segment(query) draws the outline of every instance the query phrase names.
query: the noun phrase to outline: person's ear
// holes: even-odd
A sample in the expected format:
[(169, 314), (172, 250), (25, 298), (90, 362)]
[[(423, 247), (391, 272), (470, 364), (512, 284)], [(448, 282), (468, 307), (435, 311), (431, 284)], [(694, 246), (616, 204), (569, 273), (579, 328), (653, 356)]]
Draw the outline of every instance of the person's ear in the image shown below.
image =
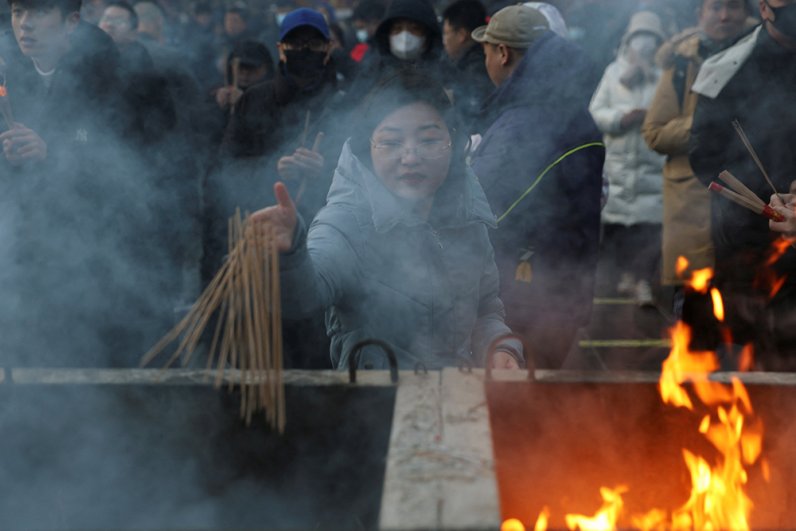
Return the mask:
[(498, 50), (500, 62), (500, 66), (508, 66), (511, 61), (511, 57), (509, 49), (505, 44), (498, 44)]
[(286, 56), (284, 52), (284, 47), (282, 43), (278, 42), (276, 46), (277, 46), (279, 60), (282, 62), (286, 62)]
[(456, 31), (457, 39), (458, 37), (458, 42), (460, 45), (465, 43), (470, 37), (470, 32), (465, 28), (460, 28)]

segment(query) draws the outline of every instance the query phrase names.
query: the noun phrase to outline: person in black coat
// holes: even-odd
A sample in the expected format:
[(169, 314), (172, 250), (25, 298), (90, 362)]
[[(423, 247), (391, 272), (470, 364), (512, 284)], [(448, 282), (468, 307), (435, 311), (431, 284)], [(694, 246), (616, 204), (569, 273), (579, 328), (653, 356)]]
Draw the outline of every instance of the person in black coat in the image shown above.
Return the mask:
[(416, 67), (421, 74), (440, 77), (440, 60), (443, 55), (441, 31), (436, 14), (431, 4), (426, 0), (392, 0), (372, 39), (374, 48), (365, 55), (360, 64), (359, 73), (348, 91), (348, 97), (353, 102), (359, 101), (372, 90), (377, 80), (389, 75), (391, 70), (405, 68), (408, 64)]
[(484, 62), (485, 57), (482, 46), (471, 38), (471, 31), (486, 23), (486, 10), (480, 0), (458, 0), (447, 7), (443, 13), (443, 43), (446, 53), (449, 79), (445, 79), (446, 86), (451, 90), (454, 104), (462, 117), (470, 134), (481, 132), (478, 126), (478, 118), (486, 98), (494, 91), (494, 86), (488, 76)]
[[(16, 123), (0, 135), (3, 152), (0, 162), (0, 195), (4, 250), (0, 267), (0, 290), (4, 295), (0, 307), (0, 364), (6, 366), (134, 366), (147, 348), (171, 325), (174, 287), (168, 246), (163, 247), (158, 212), (153, 206), (162, 198), (137, 150), (124, 139), (130, 113), (117, 75), (118, 53), (110, 37), (96, 27), (79, 21), (80, 1), (51, 2), (48, 8), (34, 1), (13, 0), (12, 32), (0, 36), (0, 55), (6, 65), (5, 82)], [(181, 207), (179, 201), (168, 204), (174, 211)]]
[[(204, 188), (204, 255), (202, 261), (202, 277), (205, 285), (220, 267), (227, 248), (227, 220), (238, 207), (243, 212), (256, 210), (260, 205), (274, 202), (273, 184), (283, 179), (296, 200), (298, 209), (306, 219), (311, 220), (324, 203), (344, 140), (344, 116), (334, 68), (330, 60), (331, 50), (329, 28), (319, 11), (303, 8), (289, 12), (280, 26), (279, 61), (273, 80), (250, 87), (238, 101), (223, 141), (219, 168), (210, 174)], [(306, 368), (329, 368), (328, 345), (322, 311), (309, 318), (296, 321), (285, 321), (283, 330), (287, 366)]]
[[(691, 131), (689, 160), (698, 178), (707, 186), (722, 170), (729, 170), (759, 197), (767, 201), (772, 191), (733, 128), (732, 121), (738, 119), (779, 193), (787, 193), (796, 173), (796, 159), (793, 154), (793, 139), (796, 132), (796, 5), (782, 1), (760, 1), (762, 25), (731, 47), (705, 61), (692, 89), (699, 94)], [(796, 366), (796, 337), (790, 324), (796, 317), (796, 250), (787, 246), (779, 247), (779, 234), (770, 232), (767, 219), (715, 195), (711, 203), (711, 230), (715, 251), (715, 273), (713, 282), (725, 299), (726, 323), (736, 345), (754, 344), (757, 366), (766, 370), (794, 370)]]

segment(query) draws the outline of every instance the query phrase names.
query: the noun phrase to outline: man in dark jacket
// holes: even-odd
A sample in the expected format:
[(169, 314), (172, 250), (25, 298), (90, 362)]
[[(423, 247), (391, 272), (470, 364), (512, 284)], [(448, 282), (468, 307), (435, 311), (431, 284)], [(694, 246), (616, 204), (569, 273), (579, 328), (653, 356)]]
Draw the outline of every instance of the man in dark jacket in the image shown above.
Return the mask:
[[(773, 193), (733, 129), (732, 121), (738, 119), (779, 193), (787, 193), (791, 182), (796, 177), (796, 160), (793, 155), (793, 139), (796, 132), (796, 3), (783, 0), (760, 0), (761, 26), (729, 48), (707, 60), (702, 67), (692, 89), (699, 94), (692, 127), (689, 159), (697, 177), (706, 185), (723, 170), (729, 170), (758, 196), (766, 201)], [(796, 337), (791, 326), (780, 327), (779, 323), (786, 322), (796, 307), (796, 250), (784, 245), (777, 253), (778, 234), (770, 232), (766, 219), (720, 197), (712, 197), (712, 233), (716, 262), (714, 282), (725, 299), (726, 321), (737, 345), (754, 343), (758, 366), (767, 370), (794, 370), (796, 366)], [(781, 254), (772, 266), (766, 264)], [(780, 288), (778, 279), (784, 279)]]
[(497, 89), (488, 100), (485, 109), (489, 127), (473, 156), (472, 165), (482, 184), (499, 224), (492, 238), (501, 279), (501, 296), (506, 306), (508, 325), (522, 337), (537, 366), (545, 368), (560, 368), (569, 351), (578, 328), (586, 324), (590, 319), (599, 236), (601, 179), (604, 156), (601, 136), (587, 110), (588, 96), (581, 92), (579, 77), (588, 73), (590, 65), (577, 48), (547, 29), (546, 18), (536, 10), (519, 5), (505, 8), (494, 15), (489, 24), (473, 31), (473, 38), (484, 45), (487, 70)]
[[(336, 137), (336, 113), (340, 111), (336, 103), (338, 96), (335, 72), (330, 60), (331, 49), (329, 28), (318, 11), (302, 8), (289, 13), (282, 23), (278, 48), (280, 61), (273, 80), (251, 87), (237, 103), (234, 114), (225, 134), (223, 150), (226, 156), (242, 161), (259, 175), (271, 176), (272, 181), (262, 183), (264, 193), (270, 193), (274, 178), (280, 177), (288, 182), (294, 196), (300, 196), (299, 210), (310, 220), (324, 202), (330, 181), (344, 139)], [(246, 209), (250, 201), (248, 188), (240, 199), (245, 203), (236, 205)], [(259, 204), (269, 199), (257, 198)]]
[(480, 132), (477, 126), (477, 120), (484, 102), (489, 94), (495, 89), (488, 76), (484, 62), (484, 54), (482, 46), (474, 41), (471, 36), (472, 31), (486, 22), (486, 11), (480, 0), (458, 0), (447, 7), (443, 13), (443, 43), (450, 67), (451, 79), (444, 82), (452, 92), (454, 104), (462, 117), (470, 133)]
[[(227, 220), (237, 209), (253, 211), (263, 204), (274, 203), (273, 183), (284, 179), (296, 201), (298, 209), (307, 220), (312, 219), (324, 203), (344, 140), (340, 133), (343, 120), (335, 72), (330, 60), (331, 49), (329, 28), (319, 11), (303, 8), (289, 12), (281, 24), (278, 48), (280, 61), (273, 80), (251, 87), (238, 102), (225, 135), (221, 168), (210, 176), (205, 188), (203, 281), (207, 282), (218, 269), (226, 250)], [(322, 312), (315, 316), (298, 322), (285, 322), (285, 348), (288, 365), (307, 367), (328, 367), (328, 348)]]
[[(121, 137), (128, 120), (116, 73), (118, 53), (111, 39), (98, 28), (79, 21), (80, 0), (11, 0), (13, 33), (0, 36), (0, 54), (7, 66), (4, 78), (17, 124), (0, 135), (3, 152), (0, 162), (0, 196), (4, 250), (0, 267), (0, 316), (1, 364), (51, 366), (134, 366), (144, 351), (167, 329), (173, 304), (173, 279), (166, 270), (168, 247), (161, 246), (156, 206), (160, 198), (137, 154)], [(167, 203), (179, 217), (180, 203)]]

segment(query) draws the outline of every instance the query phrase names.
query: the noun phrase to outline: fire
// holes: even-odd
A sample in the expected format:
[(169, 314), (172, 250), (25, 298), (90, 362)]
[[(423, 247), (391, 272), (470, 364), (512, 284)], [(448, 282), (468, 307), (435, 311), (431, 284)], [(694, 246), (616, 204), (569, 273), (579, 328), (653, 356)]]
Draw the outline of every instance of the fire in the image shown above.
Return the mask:
[(519, 519), (513, 518), (509, 518), (503, 522), (501, 526), (500, 531), (525, 531), (525, 528), (523, 524)]
[(576, 530), (585, 531), (611, 531), (617, 529), (616, 525), (623, 506), (622, 494), (628, 491), (627, 486), (621, 485), (615, 489), (611, 489), (606, 487), (601, 487), (600, 492), (604, 504), (594, 517), (587, 517), (583, 515), (568, 514), (565, 519), (567, 527), (572, 531)]
[(778, 275), (772, 267), (785, 253), (790, 248), (793, 241), (792, 239), (780, 238), (773, 242), (772, 247), (770, 248), (766, 257), (765, 266), (757, 275), (757, 283), (759, 287), (767, 292), (769, 298), (773, 299), (777, 294), (785, 283), (786, 279), (786, 275)]
[[(617, 530), (621, 518), (626, 517), (634, 527), (646, 531), (707, 529), (749, 530), (749, 516), (755, 506), (744, 490), (749, 478), (747, 468), (759, 461), (763, 478), (768, 481), (770, 470), (768, 462), (761, 458), (763, 446), (763, 423), (755, 415), (748, 392), (739, 379), (734, 378), (727, 384), (711, 380), (709, 375), (720, 368), (718, 357), (711, 351), (693, 352), (689, 349), (691, 330), (685, 323), (677, 322), (670, 331), (672, 346), (670, 354), (663, 363), (659, 384), (659, 392), (663, 402), (674, 407), (681, 407), (696, 413), (697, 409), (708, 411), (700, 414), (697, 430), (717, 451), (715, 458), (698, 455), (687, 448), (682, 448), (682, 456), (691, 478), (691, 492), (687, 501), (675, 510), (654, 508), (643, 514), (623, 515), (622, 495), (628, 488), (622, 485), (613, 490), (603, 486), (600, 490), (604, 506), (592, 517), (569, 513), (565, 518), (567, 527), (572, 531)], [(721, 295), (716, 288), (710, 288), (712, 269), (693, 271), (689, 286), (694, 290), (710, 294), (716, 318), (721, 322), (724, 318), (724, 307)], [(748, 370), (752, 364), (752, 348), (748, 345), (741, 354), (741, 367)], [(536, 529), (546, 529), (548, 514), (539, 515)], [(689, 264), (684, 258), (677, 263), (678, 270), (684, 271)]]
[(713, 305), (714, 316), (715, 316), (717, 320), (723, 322), (725, 314), (724, 313), (724, 307), (722, 298), (720, 292), (715, 288), (711, 288), (710, 293)]

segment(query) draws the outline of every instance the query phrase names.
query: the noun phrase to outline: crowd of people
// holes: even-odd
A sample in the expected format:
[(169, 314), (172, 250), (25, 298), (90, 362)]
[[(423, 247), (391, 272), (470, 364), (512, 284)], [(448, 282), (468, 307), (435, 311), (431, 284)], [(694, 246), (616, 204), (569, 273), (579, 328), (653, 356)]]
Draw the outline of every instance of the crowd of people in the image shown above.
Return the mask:
[[(791, 0), (625, 0), (573, 0), (514, 4), (499, 0), (360, 0), (354, 4), (309, 0), (240, 3), (155, 1), (8, 0), (8, 15), (0, 14), (1, 200), (0, 365), (132, 366), (211, 280), (227, 255), (227, 219), (238, 209), (280, 234), (286, 359), (290, 368), (343, 368), (358, 341), (375, 337), (393, 345), (402, 367), (457, 365), (560, 368), (572, 351), (579, 330), (590, 322), (598, 265), (609, 264), (612, 293), (632, 297), (642, 306), (659, 305), (694, 327), (694, 344), (736, 356), (743, 344), (754, 343), (760, 369), (788, 370), (796, 366), (795, 251), (781, 242), (796, 235), (793, 150), (796, 38), (796, 4)], [(721, 171), (729, 170), (768, 203), (771, 190), (733, 129), (733, 119), (742, 123), (773, 181), (772, 208), (785, 219), (772, 222), (706, 190)], [(716, 268), (713, 283), (725, 296), (730, 344), (713, 317), (710, 298), (684, 289), (685, 278), (702, 267)], [(378, 368), (384, 359), (366, 350), (359, 364)]]

